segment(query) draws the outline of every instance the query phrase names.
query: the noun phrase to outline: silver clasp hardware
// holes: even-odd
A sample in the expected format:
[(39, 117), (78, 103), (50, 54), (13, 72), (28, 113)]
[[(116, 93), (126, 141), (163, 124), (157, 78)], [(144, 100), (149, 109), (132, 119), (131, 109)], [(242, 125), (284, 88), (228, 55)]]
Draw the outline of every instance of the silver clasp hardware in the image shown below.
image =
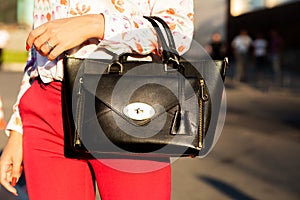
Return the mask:
[[(122, 74), (123, 72), (123, 64), (118, 61), (116, 61), (112, 63), (108, 66), (107, 72), (108, 70), (108, 73), (117, 73)], [(112, 67), (117, 67), (120, 69), (118, 71), (114, 71), (113, 72)]]
[(127, 105), (123, 108), (123, 113), (128, 117), (131, 119), (136, 120), (144, 120), (149, 119), (153, 117), (155, 113), (155, 111), (153, 107), (145, 103), (138, 102), (134, 102)]

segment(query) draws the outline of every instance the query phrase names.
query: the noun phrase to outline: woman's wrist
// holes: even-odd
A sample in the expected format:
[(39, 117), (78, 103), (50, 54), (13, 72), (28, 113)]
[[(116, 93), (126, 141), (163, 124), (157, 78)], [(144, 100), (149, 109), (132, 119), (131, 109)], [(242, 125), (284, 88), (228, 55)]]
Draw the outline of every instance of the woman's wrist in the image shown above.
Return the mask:
[(104, 18), (103, 14), (92, 14), (91, 17), (92, 17), (91, 24), (91, 38), (96, 38), (102, 40), (104, 36), (105, 24)]
[(9, 135), (9, 139), (10, 138), (22, 139), (23, 135), (21, 133), (11, 130)]

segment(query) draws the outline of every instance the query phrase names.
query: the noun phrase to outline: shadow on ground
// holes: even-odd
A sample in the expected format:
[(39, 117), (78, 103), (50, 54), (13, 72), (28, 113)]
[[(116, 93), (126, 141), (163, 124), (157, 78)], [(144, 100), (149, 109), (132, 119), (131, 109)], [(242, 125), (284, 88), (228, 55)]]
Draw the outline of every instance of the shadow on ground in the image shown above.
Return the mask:
[(198, 178), (202, 181), (208, 184), (213, 187), (217, 190), (225, 195), (230, 199), (237, 200), (254, 200), (256, 199), (246, 194), (234, 187), (222, 181), (211, 177), (205, 176), (199, 176)]

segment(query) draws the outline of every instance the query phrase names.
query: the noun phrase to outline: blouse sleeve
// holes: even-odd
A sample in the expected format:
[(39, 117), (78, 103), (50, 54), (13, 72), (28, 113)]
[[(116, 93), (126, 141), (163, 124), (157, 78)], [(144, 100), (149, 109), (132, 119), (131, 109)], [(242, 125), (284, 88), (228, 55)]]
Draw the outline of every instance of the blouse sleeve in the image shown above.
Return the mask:
[[(101, 43), (104, 46), (115, 53), (132, 52), (137, 52), (141, 54), (147, 54), (158, 48), (157, 37), (151, 23), (138, 14), (134, 15), (135, 14), (128, 15), (120, 13), (116, 14), (104, 14), (105, 22), (105, 28), (104, 37)], [(149, 14), (152, 16), (159, 16), (168, 24), (174, 37), (176, 47), (180, 56), (189, 49), (192, 39), (194, 30), (193, 21), (193, 0), (149, 0), (148, 2), (151, 13)]]
[(33, 66), (31, 65), (34, 63), (33, 59), (34, 59), (32, 55), (30, 54), (33, 52), (29, 52), (28, 60), (27, 63), (20, 87), (19, 93), (18, 93), (16, 102), (15, 103), (13, 106), (13, 113), (10, 118), (10, 120), (9, 120), (5, 131), (8, 136), (9, 136), (10, 131), (15, 131), (21, 134), (23, 134), (23, 131), (22, 122), (19, 110), (19, 104), (20, 100), (26, 91), (30, 88), (31, 84), (30, 80), (33, 76), (34, 71), (32, 69)]

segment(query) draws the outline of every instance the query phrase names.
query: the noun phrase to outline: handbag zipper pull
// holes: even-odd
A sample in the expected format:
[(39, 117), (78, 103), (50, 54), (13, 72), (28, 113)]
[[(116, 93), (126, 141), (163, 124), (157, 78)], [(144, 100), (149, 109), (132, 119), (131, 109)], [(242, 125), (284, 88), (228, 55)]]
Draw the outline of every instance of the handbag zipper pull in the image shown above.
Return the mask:
[(81, 146), (81, 142), (79, 138), (78, 132), (76, 132), (75, 146), (76, 147), (80, 147)]
[(203, 103), (208, 100), (208, 95), (205, 91), (205, 83), (203, 78), (202, 77), (199, 81), (200, 86), (199, 91), (199, 131), (199, 138), (198, 147), (201, 148), (203, 147), (204, 133), (204, 107)]
[[(76, 123), (77, 121), (77, 126), (74, 128), (76, 128), (75, 138), (74, 138), (75, 140), (74, 145), (78, 147), (82, 146), (81, 145), (80, 137), (80, 133), (79, 130), (77, 130), (80, 126), (81, 119), (80, 117), (80, 113), (77, 113), (76, 119), (77, 117)], [(80, 104), (82, 96), (82, 91), (83, 77), (80, 77), (79, 80), (79, 86), (77, 96), (78, 94), (77, 107), (81, 106), (80, 105)], [(78, 110), (80, 110), (79, 108)]]
[(208, 100), (208, 96), (206, 92), (205, 91), (205, 85), (204, 80), (202, 77), (199, 82), (200, 82), (200, 97), (203, 101), (207, 101)]

